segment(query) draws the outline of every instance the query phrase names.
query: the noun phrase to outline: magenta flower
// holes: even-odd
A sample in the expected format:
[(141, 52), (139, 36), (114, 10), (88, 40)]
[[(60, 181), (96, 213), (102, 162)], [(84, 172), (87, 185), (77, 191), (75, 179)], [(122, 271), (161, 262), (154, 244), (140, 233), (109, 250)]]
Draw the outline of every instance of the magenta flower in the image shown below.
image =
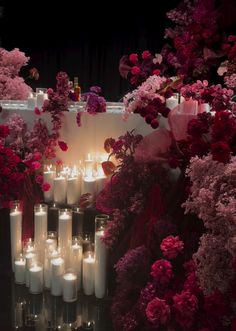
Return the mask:
[(145, 60), (146, 60), (152, 57), (151, 53), (147, 50), (146, 50), (142, 52), (142, 59)]
[(164, 239), (163, 240), (160, 247), (162, 251), (163, 255), (169, 259), (175, 259), (178, 255), (183, 249), (184, 248), (184, 244), (183, 241), (180, 240), (178, 236), (174, 237), (175, 236), (169, 236)]
[(33, 169), (36, 170), (40, 169), (41, 165), (38, 161), (35, 161), (31, 163)]
[(133, 53), (131, 55), (130, 53), (129, 60), (130, 62), (134, 64), (138, 62), (138, 55)]
[(151, 301), (148, 304), (146, 310), (146, 314), (148, 321), (152, 323), (156, 327), (158, 327), (160, 324), (163, 325), (167, 323), (170, 317), (170, 308), (168, 304), (167, 304), (165, 300), (162, 300), (156, 297)]
[(43, 192), (45, 192), (49, 191), (51, 187), (49, 183), (45, 182), (46, 183), (43, 183), (41, 187)]
[(40, 185), (44, 184), (43, 183), (43, 178), (42, 174), (38, 174), (40, 175), (37, 175), (35, 179), (36, 183), (38, 183)]
[(39, 108), (37, 107), (34, 108), (34, 113), (37, 115), (41, 115), (41, 112)]
[(165, 285), (169, 283), (173, 276), (172, 266), (170, 262), (166, 260), (162, 259), (160, 260), (158, 260), (152, 265), (151, 270), (151, 276), (158, 282), (163, 285)]
[(139, 67), (135, 66), (134, 65), (131, 69), (132, 76), (133, 75), (138, 75), (140, 72), (141, 71)]
[(67, 151), (68, 149), (68, 148), (67, 144), (63, 141), (58, 141), (58, 144), (61, 150), (63, 151)]

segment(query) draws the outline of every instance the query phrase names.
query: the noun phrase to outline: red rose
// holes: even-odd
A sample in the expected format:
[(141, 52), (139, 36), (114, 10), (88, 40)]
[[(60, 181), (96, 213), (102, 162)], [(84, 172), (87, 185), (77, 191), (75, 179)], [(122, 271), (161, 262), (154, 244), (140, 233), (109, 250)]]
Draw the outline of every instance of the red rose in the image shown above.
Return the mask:
[(159, 76), (161, 72), (159, 69), (155, 69), (154, 71), (153, 69), (153, 75), (155, 75)]
[(46, 183), (43, 183), (41, 187), (43, 191), (44, 192), (45, 192), (49, 191), (50, 187), (51, 187), (49, 183), (45, 182)]
[(150, 58), (151, 57), (151, 53), (147, 50), (146, 50), (142, 52), (142, 59), (145, 60)]
[(62, 141), (58, 141), (58, 144), (62, 151), (67, 151), (68, 149), (68, 147), (66, 143)]
[(134, 65), (131, 69), (131, 73), (134, 75), (138, 75), (141, 71), (139, 67), (135, 66)]
[(34, 108), (34, 113), (37, 115), (41, 115), (41, 112), (39, 108), (37, 107)]
[(132, 53), (131, 55), (130, 53), (129, 60), (130, 62), (134, 63), (134, 64), (138, 62), (138, 55), (134, 53)]
[(222, 141), (218, 141), (220, 142), (213, 143), (211, 146), (211, 150), (213, 158), (213, 160), (215, 160), (219, 162), (225, 163), (229, 162), (230, 158), (230, 150), (229, 146), (226, 142)]

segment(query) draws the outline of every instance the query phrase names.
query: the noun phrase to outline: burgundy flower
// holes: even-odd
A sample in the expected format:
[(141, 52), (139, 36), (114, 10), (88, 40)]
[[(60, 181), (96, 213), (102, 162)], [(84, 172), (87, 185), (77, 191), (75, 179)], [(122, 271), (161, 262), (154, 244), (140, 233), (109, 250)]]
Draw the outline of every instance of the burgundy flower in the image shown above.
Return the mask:
[(0, 125), (0, 138), (6, 138), (9, 134), (9, 127), (5, 125)]
[(213, 158), (213, 160), (215, 160), (219, 162), (225, 163), (229, 162), (230, 158), (230, 150), (229, 146), (226, 142), (222, 141), (218, 141), (220, 142), (213, 143), (211, 146), (211, 150)]
[(38, 161), (35, 161), (31, 163), (32, 169), (36, 170), (40, 169), (41, 165)]
[(164, 285), (168, 284), (171, 279), (173, 276), (172, 266), (170, 262), (166, 260), (162, 259), (160, 260), (158, 260), (152, 265), (151, 270), (151, 274), (154, 279), (161, 284)]
[(162, 300), (156, 297), (151, 301), (148, 304), (146, 310), (146, 315), (149, 322), (150, 322), (157, 327), (160, 325), (163, 325), (167, 323), (170, 317), (170, 308), (168, 304), (167, 304), (165, 300)]
[(154, 71), (153, 69), (153, 75), (155, 75), (159, 76), (161, 72), (159, 69), (155, 69)]
[(223, 295), (220, 291), (215, 291), (214, 293), (205, 297), (204, 309), (208, 315), (217, 319), (218, 319), (225, 315), (226, 314), (228, 309)]
[(49, 191), (51, 186), (50, 185), (50, 184), (46, 182), (44, 183), (43, 183), (41, 187), (43, 192), (45, 192)]
[(169, 259), (175, 259), (178, 255), (183, 249), (184, 247), (184, 245), (183, 241), (180, 240), (178, 236), (174, 237), (175, 236), (169, 236), (164, 239), (163, 240), (160, 246), (160, 247), (162, 251), (163, 255)]
[(129, 61), (133, 63), (134, 64), (138, 62), (138, 55), (133, 53), (131, 55), (130, 53), (129, 60)]
[(66, 143), (62, 141), (58, 141), (58, 144), (62, 151), (67, 151), (68, 149), (68, 147)]
[(132, 75), (136, 75), (140, 74), (140, 70), (141, 71), (139, 67), (135, 66), (134, 65), (131, 69), (131, 71)]
[(191, 327), (193, 323), (194, 317), (198, 307), (198, 301), (197, 297), (190, 292), (188, 291), (183, 291), (179, 294), (176, 294), (173, 298), (174, 303), (174, 307), (176, 315), (176, 318), (178, 322), (182, 327), (187, 328)]
[(197, 136), (197, 137), (201, 135), (203, 133), (202, 124), (198, 119), (192, 119), (188, 124), (187, 133), (192, 136), (194, 137)]
[(153, 129), (157, 129), (159, 127), (159, 123), (157, 119), (153, 119), (151, 122), (151, 126)]
[(142, 59), (145, 60), (150, 59), (152, 55), (151, 54), (148, 50), (146, 50), (142, 52)]
[(76, 122), (79, 128), (81, 125), (81, 113), (79, 112), (77, 112), (76, 118)]
[(37, 175), (35, 179), (36, 183), (37, 183), (41, 185), (43, 184), (43, 177), (40, 173), (40, 175)]

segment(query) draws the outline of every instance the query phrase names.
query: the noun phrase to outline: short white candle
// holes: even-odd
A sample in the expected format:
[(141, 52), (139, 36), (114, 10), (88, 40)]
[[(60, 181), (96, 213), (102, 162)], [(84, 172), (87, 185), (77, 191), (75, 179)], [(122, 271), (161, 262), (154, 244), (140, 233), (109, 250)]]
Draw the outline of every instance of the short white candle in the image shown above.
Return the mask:
[(11, 242), (11, 252), (12, 266), (12, 270), (14, 270), (14, 260), (15, 260), (17, 256), (19, 256), (22, 250), (22, 244), (21, 240), (22, 232), (22, 211), (19, 210), (19, 207), (17, 207), (10, 211), (10, 222)]
[(49, 202), (53, 200), (53, 191), (54, 183), (54, 179), (56, 176), (56, 172), (54, 171), (48, 170), (43, 173), (44, 181), (45, 182), (49, 184), (50, 184), (50, 189), (46, 192), (44, 192), (44, 198), (45, 202)]
[(81, 194), (84, 194), (89, 193), (93, 196), (97, 195), (96, 194), (96, 180), (92, 177), (84, 177), (82, 180), (82, 190)]
[(35, 294), (41, 293), (43, 290), (43, 270), (42, 266), (36, 264), (29, 269), (30, 280), (30, 284), (29, 289), (30, 293)]
[(47, 95), (41, 91), (38, 93), (37, 92), (36, 99), (36, 104), (38, 108), (42, 108), (43, 104), (44, 104), (44, 100), (48, 99), (47, 98)]
[(78, 203), (80, 197), (81, 191), (81, 180), (80, 176), (76, 176), (78, 177), (72, 177), (67, 179), (67, 204), (70, 205), (74, 205)]
[(26, 269), (25, 274), (26, 286), (29, 287), (29, 270), (33, 263), (36, 258), (36, 254), (34, 252), (30, 252), (25, 255), (26, 263)]
[(51, 294), (55, 296), (59, 296), (62, 295), (62, 277), (64, 273), (64, 259), (63, 259), (60, 257), (56, 258), (51, 260)]
[(104, 235), (104, 231), (100, 230), (95, 232), (95, 296), (98, 298), (102, 298), (105, 296), (107, 287), (106, 285), (107, 271), (107, 250), (105, 245), (102, 241), (101, 239)]
[(26, 262), (25, 258), (21, 257), (19, 257), (19, 258), (15, 260), (15, 283), (20, 284), (24, 284), (25, 282), (26, 266)]
[(53, 189), (54, 193), (54, 202), (61, 204), (65, 203), (66, 199), (67, 189), (67, 181), (65, 177), (58, 177), (54, 178), (54, 185)]
[(63, 275), (62, 287), (63, 289), (63, 300), (66, 302), (73, 302), (77, 300), (77, 277), (74, 273), (70, 273), (70, 272)]
[(51, 260), (57, 258), (59, 256), (59, 252), (56, 250), (52, 250), (54, 251), (47, 251), (46, 254), (44, 262), (44, 286), (49, 289), (51, 286), (51, 271), (52, 269), (51, 264)]
[(94, 267), (95, 261), (94, 257), (90, 254), (88, 256), (83, 258), (83, 290), (85, 295), (92, 295), (94, 292)]
[(173, 96), (167, 99), (166, 100), (166, 107), (167, 107), (171, 110), (175, 108), (178, 104), (178, 98), (175, 96)]
[(70, 265), (74, 270), (77, 276), (77, 280), (78, 290), (82, 289), (81, 288), (82, 276), (82, 261), (83, 249), (82, 244), (76, 243), (74, 243), (71, 247), (70, 261)]

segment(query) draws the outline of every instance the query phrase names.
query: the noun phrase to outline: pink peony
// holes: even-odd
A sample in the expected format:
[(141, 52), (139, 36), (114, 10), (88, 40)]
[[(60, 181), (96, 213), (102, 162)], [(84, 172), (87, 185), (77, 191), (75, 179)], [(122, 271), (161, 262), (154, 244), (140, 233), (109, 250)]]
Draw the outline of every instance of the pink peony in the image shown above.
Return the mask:
[(174, 237), (175, 236), (169, 236), (164, 239), (163, 240), (160, 247), (162, 247), (161, 248), (163, 255), (169, 259), (173, 259), (177, 257), (178, 254), (182, 251), (184, 247), (184, 243), (180, 240), (178, 236)]
[(62, 141), (58, 141), (58, 144), (62, 151), (67, 151), (68, 149), (68, 147), (66, 143)]
[(172, 266), (170, 262), (166, 260), (162, 259), (161, 259), (159, 260), (158, 260), (152, 265), (151, 270), (151, 276), (158, 282), (163, 285), (167, 285), (173, 276)]
[(168, 321), (170, 317), (170, 308), (168, 304), (167, 304), (165, 300), (162, 300), (156, 297), (151, 301), (148, 304), (146, 310), (146, 314), (148, 321), (155, 325), (157, 328), (159, 324), (163, 325), (166, 324)]
[(43, 183), (41, 187), (44, 193), (45, 192), (46, 192), (50, 190), (51, 186), (49, 183), (45, 182), (46, 183)]
[(140, 72), (141, 71), (139, 67), (135, 66), (134, 65), (131, 69), (131, 73), (134, 75), (138, 75)]

